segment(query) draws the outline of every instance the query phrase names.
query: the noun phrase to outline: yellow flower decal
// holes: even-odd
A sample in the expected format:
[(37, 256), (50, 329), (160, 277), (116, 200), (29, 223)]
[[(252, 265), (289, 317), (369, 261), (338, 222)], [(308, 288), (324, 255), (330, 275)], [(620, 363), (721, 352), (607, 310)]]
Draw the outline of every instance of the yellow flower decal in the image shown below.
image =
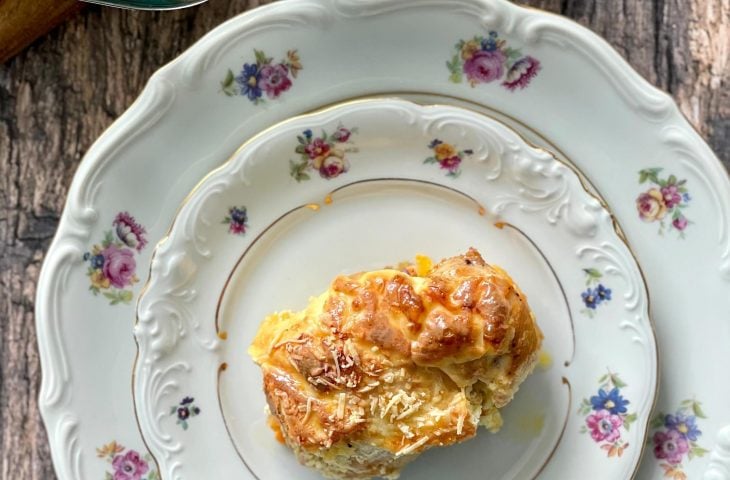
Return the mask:
[(637, 200), (637, 208), (639, 209), (640, 217), (645, 221), (653, 221), (663, 219), (667, 212), (667, 208), (662, 193), (657, 188), (652, 188), (642, 195)]
[(434, 148), (436, 159), (440, 161), (455, 156), (457, 152), (455, 148), (451, 145), (447, 143), (441, 143)]
[(467, 60), (471, 59), (476, 52), (480, 50), (480, 46), (477, 41), (471, 40), (472, 41), (465, 42), (461, 50), (461, 56), (463, 60)]
[(110, 288), (110, 280), (104, 274), (102, 270), (95, 270), (90, 276), (92, 286), (97, 289), (102, 290)]
[(473, 150), (469, 149), (460, 150), (454, 145), (434, 138), (427, 146), (433, 151), (433, 156), (426, 158), (422, 163), (429, 164), (438, 164), (440, 168), (447, 171), (447, 176), (453, 178), (458, 177), (461, 172), (460, 165), (465, 157), (473, 154)]
[(125, 448), (119, 444), (115, 441), (113, 441), (108, 444), (104, 445), (100, 448), (97, 448), (97, 455), (99, 458), (112, 457), (122, 452)]
[(688, 206), (691, 198), (687, 188), (686, 179), (679, 179), (674, 174), (667, 177), (659, 176), (663, 168), (647, 168), (639, 171), (639, 184), (648, 182), (652, 185), (647, 191), (640, 193), (636, 200), (636, 206), (640, 219), (646, 222), (656, 222), (660, 223), (659, 234), (663, 233), (666, 227), (676, 230), (680, 238), (684, 237), (684, 232), (691, 222), (685, 215), (685, 210)]
[(292, 75), (292, 77), (296, 78), (299, 70), (303, 68), (300, 58), (296, 50), (289, 50), (287, 53), (287, 63)]

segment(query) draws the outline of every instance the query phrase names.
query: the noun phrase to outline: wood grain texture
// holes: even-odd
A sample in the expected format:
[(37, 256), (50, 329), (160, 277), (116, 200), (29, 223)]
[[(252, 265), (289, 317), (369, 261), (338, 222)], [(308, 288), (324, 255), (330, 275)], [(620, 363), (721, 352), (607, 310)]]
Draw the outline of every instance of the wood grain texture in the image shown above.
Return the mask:
[[(33, 314), (35, 286), (43, 255), (55, 231), (73, 173), (86, 150), (102, 131), (131, 104), (143, 87), (148, 77), (214, 26), (260, 2), (240, 0), (214, 0), (207, 4), (186, 10), (164, 13), (124, 11), (91, 6), (0, 68), (0, 478), (45, 480), (54, 478), (46, 437), (37, 407), (40, 373)], [(604, 36), (645, 78), (673, 95), (686, 115), (709, 142), (726, 166), (730, 165), (730, 0), (528, 0), (520, 3), (564, 14)]]
[(75, 0), (0, 0), (0, 64), (17, 54), (39, 37), (46, 33), (78, 11), (84, 4)]

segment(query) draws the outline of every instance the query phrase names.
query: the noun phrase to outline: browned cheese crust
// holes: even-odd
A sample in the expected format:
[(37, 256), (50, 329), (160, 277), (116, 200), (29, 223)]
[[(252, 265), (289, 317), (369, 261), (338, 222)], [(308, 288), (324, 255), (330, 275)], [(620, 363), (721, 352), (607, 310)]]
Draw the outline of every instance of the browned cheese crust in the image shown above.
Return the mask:
[(302, 462), (320, 469), (327, 477), (344, 478), (396, 477), (400, 468), (426, 448), (456, 443), (475, 436), (479, 423), (496, 432), (502, 424), (498, 409), (507, 404), (535, 364), (543, 336), (522, 292), (502, 269), (487, 264), (476, 250), (470, 249), (466, 254), (440, 261), (425, 277), (389, 269), (336, 277), (326, 293), (312, 299), (304, 312), (283, 312), (267, 317), (248, 352), (263, 370), (265, 394), (272, 414), (287, 444), (293, 448)]

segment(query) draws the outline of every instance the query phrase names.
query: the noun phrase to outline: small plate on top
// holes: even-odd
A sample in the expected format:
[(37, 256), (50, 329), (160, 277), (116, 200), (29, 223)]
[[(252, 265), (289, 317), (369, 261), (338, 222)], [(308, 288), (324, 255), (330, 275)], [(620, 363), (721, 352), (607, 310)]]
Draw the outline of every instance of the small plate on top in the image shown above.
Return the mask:
[(165, 480), (195, 478), (317, 479), (320, 474), (298, 464), (290, 450), (277, 444), (266, 422), (260, 372), (245, 352), (263, 318), (272, 311), (303, 309), (309, 297), (324, 291), (335, 275), (390, 266), (421, 252), (437, 260), (477, 247), (488, 261), (504, 267), (527, 295), (545, 335), (541, 364), (504, 411), (504, 426), (498, 434), (480, 432), (476, 438), (453, 447), (430, 450), (403, 471), (402, 479), (441, 479), (458, 474), (458, 478), (475, 478), (488, 469), (491, 478), (579, 478), (589, 470), (594, 478), (629, 478), (636, 472), (645, 442), (657, 385), (657, 352), (642, 274), (608, 213), (572, 170), (548, 152), (528, 145), (517, 133), (493, 119), (463, 109), (386, 99), (350, 103), (286, 121), (249, 140), (228, 162), (207, 176), (184, 202), (169, 234), (156, 248), (147, 285), (139, 300), (135, 333), (139, 348), (133, 385), (140, 428)]

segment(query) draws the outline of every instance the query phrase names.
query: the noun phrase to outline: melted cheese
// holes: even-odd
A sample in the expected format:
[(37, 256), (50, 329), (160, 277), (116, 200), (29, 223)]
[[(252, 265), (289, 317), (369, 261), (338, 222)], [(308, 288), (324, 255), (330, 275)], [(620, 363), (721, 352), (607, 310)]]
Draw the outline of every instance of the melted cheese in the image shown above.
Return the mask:
[(327, 462), (340, 462), (356, 453), (373, 448), (388, 455), (372, 455), (374, 464), (358, 464), (363, 471), (384, 472), (397, 471), (405, 456), (410, 458), (429, 446), (453, 444), (474, 436), (480, 423), (495, 431), (502, 424), (498, 409), (508, 403), (516, 389), (535, 364), (542, 337), (523, 294), (503, 270), (486, 264), (475, 250), (470, 250), (467, 254), (442, 261), (434, 266), (421, 257), (411, 274), (389, 269), (337, 277), (325, 293), (312, 299), (306, 310), (295, 312), (286, 311), (267, 316), (248, 351), (264, 372), (264, 389), (276, 424), (302, 461), (315, 455), (320, 468), (341, 468)]

